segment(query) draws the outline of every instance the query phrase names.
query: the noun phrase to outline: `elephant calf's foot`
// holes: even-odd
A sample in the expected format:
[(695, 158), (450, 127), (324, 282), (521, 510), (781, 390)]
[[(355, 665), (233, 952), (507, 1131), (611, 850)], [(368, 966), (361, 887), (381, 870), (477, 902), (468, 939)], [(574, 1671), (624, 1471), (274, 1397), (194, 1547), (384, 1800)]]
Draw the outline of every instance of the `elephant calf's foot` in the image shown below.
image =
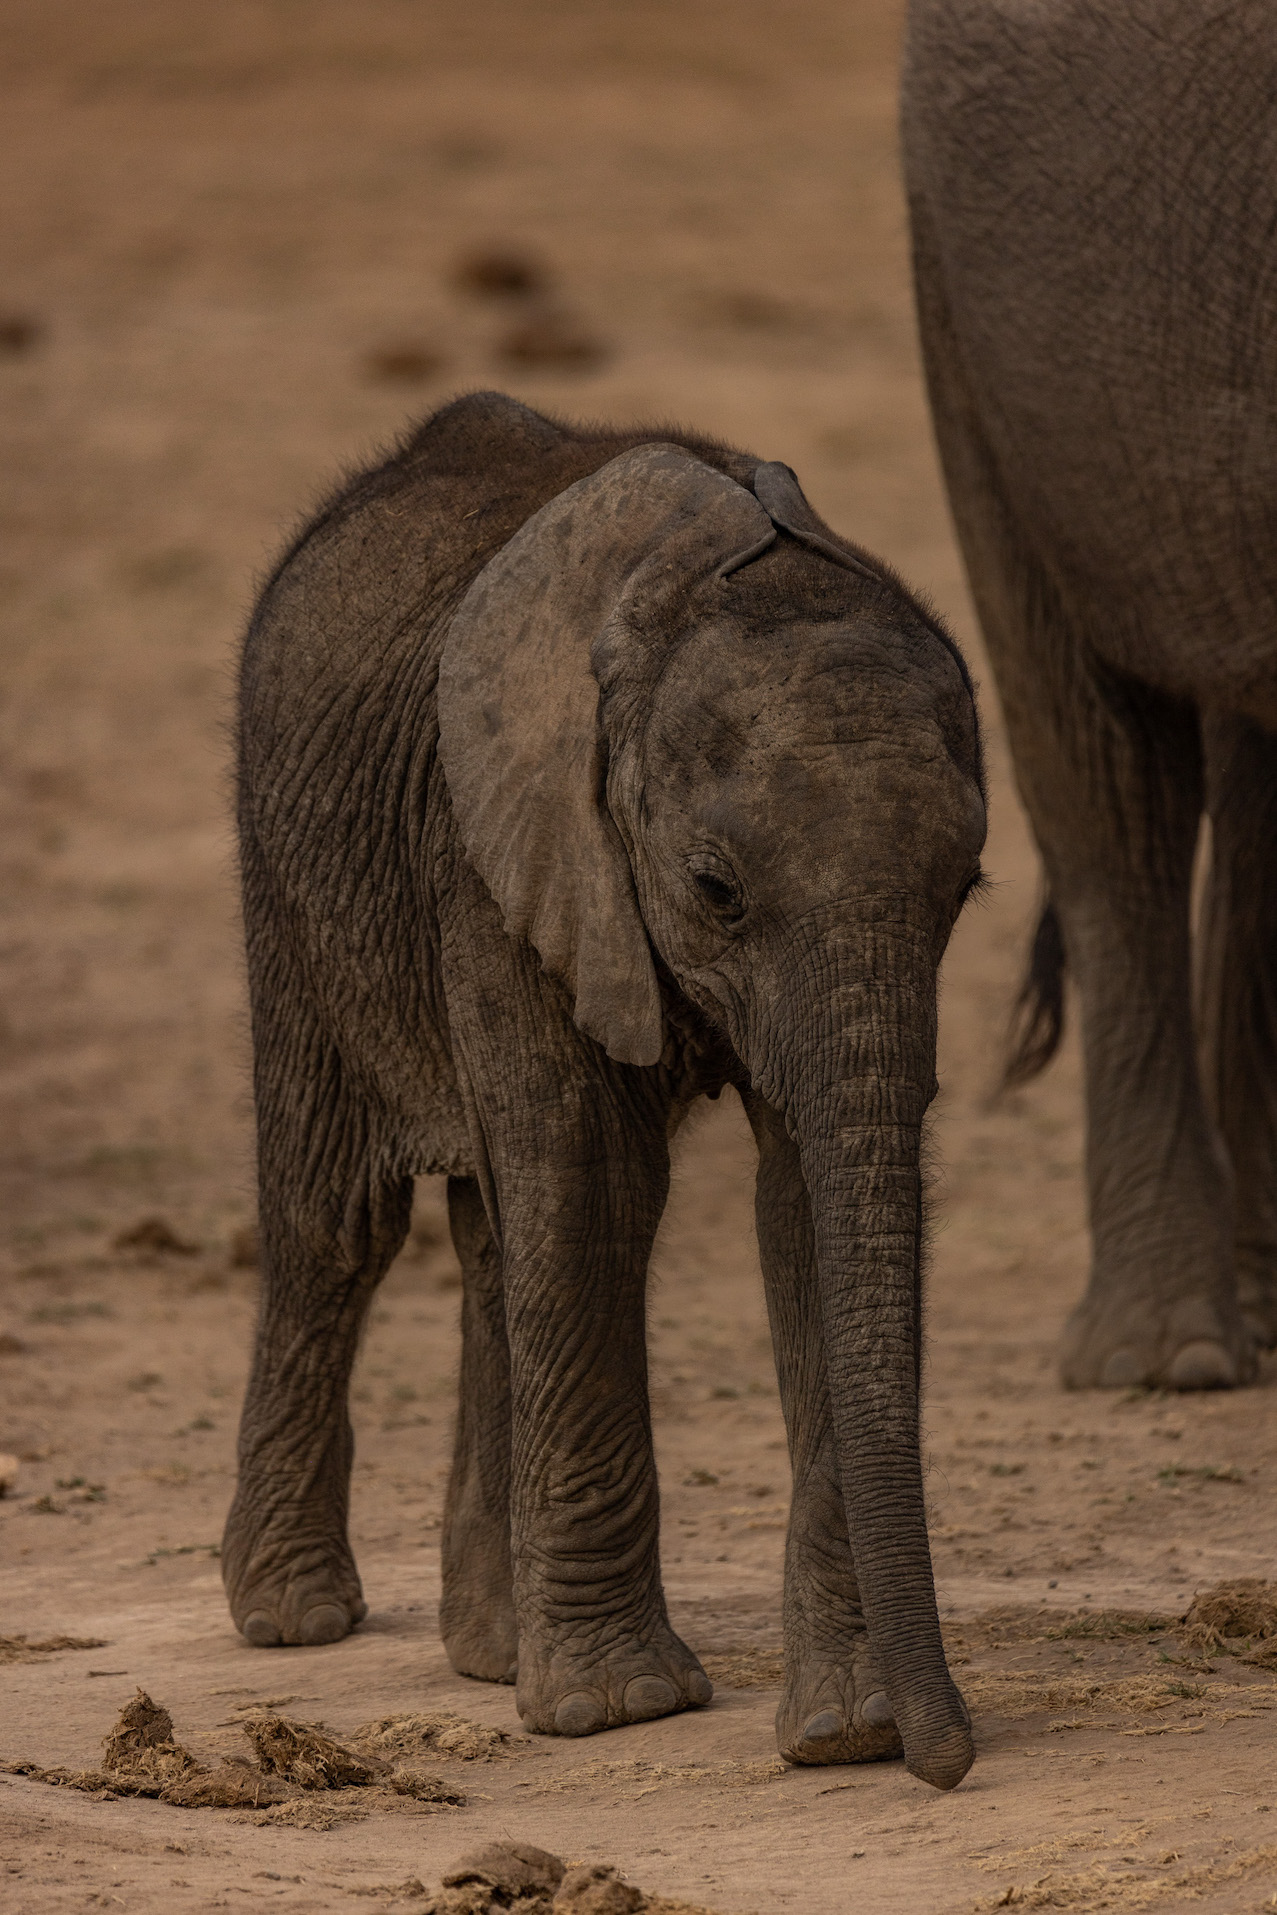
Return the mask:
[(241, 1548), (233, 1531), (233, 1517), (223, 1544), (223, 1575), (233, 1621), (247, 1642), (258, 1649), (289, 1645), (313, 1646), (336, 1642), (368, 1614), (354, 1562), (344, 1544), (324, 1550), (309, 1542), (292, 1549), (260, 1539), (254, 1549)]
[(854, 1643), (848, 1661), (835, 1663), (807, 1657), (789, 1675), (776, 1719), (778, 1749), (784, 1759), (794, 1764), (815, 1766), (884, 1760), (901, 1757), (904, 1749), (879, 1667), (866, 1635)]
[(645, 1640), (625, 1639), (605, 1649), (575, 1651), (560, 1645), (546, 1653), (525, 1640), (520, 1646), (517, 1703), (524, 1726), (535, 1732), (580, 1737), (611, 1728), (649, 1720), (708, 1703), (714, 1688), (694, 1655), (665, 1625)]
[(1152, 1293), (1125, 1291), (1099, 1296), (1088, 1294), (1066, 1327), (1061, 1376), (1068, 1388), (1164, 1388), (1184, 1391), (1233, 1387), (1253, 1381), (1257, 1367), (1254, 1341), (1236, 1305), (1207, 1295), (1167, 1301)]

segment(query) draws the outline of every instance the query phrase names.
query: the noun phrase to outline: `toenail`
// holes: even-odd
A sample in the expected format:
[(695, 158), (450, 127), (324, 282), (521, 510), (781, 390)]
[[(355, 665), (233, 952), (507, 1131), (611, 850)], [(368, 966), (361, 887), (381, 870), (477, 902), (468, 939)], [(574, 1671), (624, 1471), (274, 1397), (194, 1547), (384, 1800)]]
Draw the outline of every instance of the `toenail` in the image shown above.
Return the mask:
[(251, 1646), (262, 1648), (278, 1646), (282, 1640), (280, 1630), (272, 1617), (266, 1612), (254, 1611), (245, 1620), (241, 1627), (241, 1632), (245, 1639)]
[(604, 1709), (594, 1698), (584, 1693), (575, 1693), (564, 1698), (558, 1705), (555, 1711), (554, 1721), (556, 1733), (567, 1736), (581, 1736), (595, 1733), (606, 1726), (606, 1717)]
[(870, 1727), (885, 1726), (894, 1721), (894, 1713), (889, 1699), (884, 1691), (877, 1691), (867, 1697), (860, 1711), (862, 1719)]
[(349, 1626), (347, 1611), (334, 1603), (324, 1603), (312, 1606), (303, 1616), (298, 1633), (298, 1640), (302, 1645), (315, 1646), (335, 1642), (347, 1634)]
[(622, 1699), (622, 1706), (625, 1716), (632, 1721), (648, 1720), (669, 1714), (678, 1708), (678, 1697), (673, 1685), (662, 1676), (650, 1675), (633, 1678), (626, 1684)]
[(694, 1706), (702, 1706), (710, 1701), (714, 1693), (713, 1684), (700, 1668), (689, 1671), (685, 1685), (688, 1700)]
[(841, 1716), (833, 1711), (823, 1711), (809, 1720), (802, 1730), (801, 1742), (822, 1742), (834, 1739), (842, 1734), (844, 1726)]
[(1225, 1388), (1234, 1386), (1237, 1381), (1237, 1368), (1226, 1349), (1213, 1339), (1197, 1338), (1183, 1345), (1170, 1364), (1167, 1375), (1170, 1387), (1182, 1390)]
[(1118, 1349), (1110, 1354), (1103, 1365), (1100, 1378), (1100, 1387), (1111, 1388), (1135, 1387), (1145, 1381), (1145, 1367), (1136, 1352), (1130, 1349)]
[(350, 1623), (352, 1627), (365, 1619), (368, 1613), (368, 1604), (361, 1596), (352, 1603), (350, 1611)]

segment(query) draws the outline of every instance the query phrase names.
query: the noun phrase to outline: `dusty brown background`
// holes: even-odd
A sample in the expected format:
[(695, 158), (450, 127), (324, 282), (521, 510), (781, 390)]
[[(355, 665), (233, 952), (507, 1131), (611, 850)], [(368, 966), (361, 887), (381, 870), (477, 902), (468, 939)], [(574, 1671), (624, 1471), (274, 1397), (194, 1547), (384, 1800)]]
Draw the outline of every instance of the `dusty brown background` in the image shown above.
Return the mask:
[[(226, 1744), (236, 1705), (273, 1696), (342, 1730), (377, 1713), (443, 1706), (514, 1729), (512, 1694), (452, 1679), (436, 1642), (437, 1540), (456, 1354), (457, 1296), (435, 1188), (422, 1191), (419, 1232), (380, 1297), (356, 1381), (355, 1540), (372, 1614), (359, 1634), (330, 1650), (252, 1653), (230, 1631), (212, 1555), (226, 1506), (254, 1283), (228, 1249), (250, 1212), (243, 996), (227, 813), (227, 728), (236, 628), (281, 532), (334, 474), (453, 392), (491, 383), (567, 415), (687, 420), (793, 464), (830, 521), (888, 556), (952, 618), (980, 667), (926, 425), (913, 339), (894, 130), (898, 5), (868, 0), (252, 4), (8, 2), (0, 21), (2, 304), (42, 329), (1, 354), (3, 537), (0, 553), (0, 1176), (3, 1188), (0, 1447), (23, 1458), (15, 1491), (0, 1504), (0, 1634), (104, 1636), (108, 1647), (0, 1665), (0, 1756), (85, 1763), (136, 1682), (166, 1701), (196, 1747)], [(775, 1774), (771, 1730), (787, 1473), (749, 1217), (750, 1147), (727, 1099), (687, 1135), (657, 1263), (652, 1338), (669, 1588), (677, 1622), (720, 1672), (755, 1675), (702, 1713), (464, 1770), (469, 1807), (310, 1831), (79, 1796), (0, 1776), (4, 1907), (199, 1910), (270, 1898), (286, 1909), (348, 1909), (352, 1893), (422, 1877), (494, 1832), (621, 1864), (643, 1886), (740, 1910), (970, 1910), (1014, 1891), (1027, 1907), (1277, 1907), (1273, 1679), (1222, 1661), (1214, 1673), (1166, 1663), (1175, 1640), (999, 1642), (996, 1624), (957, 1630), (982, 1759), (955, 1796), (935, 1796), (895, 1766)], [(992, 1109), (987, 1101), (1036, 875), (986, 684), (994, 789), (990, 901), (964, 918), (946, 965), (928, 1405), (935, 1554), (945, 1616), (966, 1620), (1005, 1604), (1181, 1610), (1198, 1586), (1273, 1567), (1274, 1373), (1236, 1397), (1065, 1396), (1054, 1381), (1052, 1343), (1086, 1273), (1077, 1070), (1072, 1047), (1043, 1084)], [(455, 287), (457, 258), (491, 242), (527, 248), (553, 269), (561, 308), (606, 350), (593, 367), (508, 365), (500, 352), (515, 315)], [(120, 1230), (157, 1214), (196, 1250), (152, 1259), (111, 1248)]]

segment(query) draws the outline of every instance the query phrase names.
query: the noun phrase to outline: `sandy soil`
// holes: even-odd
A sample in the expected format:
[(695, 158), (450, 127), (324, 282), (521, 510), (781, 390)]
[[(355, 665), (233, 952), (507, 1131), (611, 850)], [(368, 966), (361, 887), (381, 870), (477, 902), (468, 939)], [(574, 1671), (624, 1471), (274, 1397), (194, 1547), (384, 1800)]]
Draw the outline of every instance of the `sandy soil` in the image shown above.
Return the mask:
[[(372, 1614), (354, 1638), (320, 1651), (251, 1652), (228, 1626), (215, 1563), (253, 1308), (253, 1274), (230, 1251), (251, 1210), (242, 985), (226, 817), (225, 730), (235, 636), (257, 572), (294, 514), (336, 470), (457, 389), (492, 383), (567, 414), (687, 419), (794, 465), (824, 513), (932, 593), (980, 661), (933, 463), (912, 338), (894, 132), (894, 0), (547, 1), (430, 8), (380, 0), (221, 5), (10, 1), (3, 18), (0, 196), (8, 313), (39, 328), (0, 327), (4, 538), (0, 558), (0, 1176), (3, 1192), (0, 1447), (22, 1458), (15, 1491), (0, 1504), (0, 1635), (102, 1637), (91, 1650), (21, 1653), (0, 1665), (0, 1756), (85, 1767), (137, 1683), (166, 1704), (197, 1754), (245, 1746), (236, 1722), (266, 1700), (344, 1735), (373, 1716), (444, 1708), (514, 1732), (513, 1694), (453, 1678), (436, 1643), (437, 1544), (456, 1362), (457, 1279), (436, 1188), (422, 1188), (415, 1239), (383, 1288), (357, 1375), (353, 1532)], [(204, 1910), (262, 1896), (285, 1908), (329, 1911), (440, 1869), (494, 1834), (618, 1864), (644, 1888), (729, 1910), (957, 1911), (999, 1905), (1246, 1910), (1277, 1906), (1276, 1675), (1230, 1658), (1188, 1658), (1173, 1633), (1117, 1636), (1067, 1618), (1115, 1607), (1173, 1615), (1217, 1579), (1273, 1571), (1276, 1367), (1236, 1397), (1063, 1394), (1051, 1351), (1086, 1271), (1078, 1084), (1072, 1048), (1040, 1086), (990, 1107), (1001, 1032), (1037, 879), (987, 689), (995, 791), (988, 902), (963, 920), (946, 965), (928, 1395), (930, 1482), (940, 1597), (974, 1713), (981, 1760), (956, 1795), (935, 1796), (895, 1766), (786, 1772), (772, 1744), (787, 1470), (749, 1215), (751, 1155), (739, 1106), (726, 1099), (687, 1132), (652, 1295), (653, 1366), (671, 1608), (721, 1684), (709, 1710), (582, 1743), (516, 1742), (501, 1761), (438, 1760), (465, 1807), (344, 1810), (332, 1829), (79, 1794), (0, 1774), (5, 1909)], [(457, 260), (488, 243), (527, 248), (553, 270), (565, 329), (598, 342), (596, 360), (531, 365), (502, 355), (521, 312), (456, 284)], [(190, 1253), (115, 1248), (117, 1236), (162, 1216)]]

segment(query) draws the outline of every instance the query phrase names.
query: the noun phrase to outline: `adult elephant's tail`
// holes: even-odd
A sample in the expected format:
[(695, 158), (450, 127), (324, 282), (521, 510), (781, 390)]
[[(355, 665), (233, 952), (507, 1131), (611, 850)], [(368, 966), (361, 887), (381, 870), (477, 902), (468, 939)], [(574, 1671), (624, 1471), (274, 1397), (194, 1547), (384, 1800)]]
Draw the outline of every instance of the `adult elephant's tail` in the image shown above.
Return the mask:
[(1032, 943), (1027, 971), (1013, 1012), (1010, 1050), (1002, 1081), (1003, 1090), (1025, 1084), (1041, 1072), (1055, 1055), (1063, 1032), (1066, 957), (1059, 918), (1048, 895), (1041, 912)]

